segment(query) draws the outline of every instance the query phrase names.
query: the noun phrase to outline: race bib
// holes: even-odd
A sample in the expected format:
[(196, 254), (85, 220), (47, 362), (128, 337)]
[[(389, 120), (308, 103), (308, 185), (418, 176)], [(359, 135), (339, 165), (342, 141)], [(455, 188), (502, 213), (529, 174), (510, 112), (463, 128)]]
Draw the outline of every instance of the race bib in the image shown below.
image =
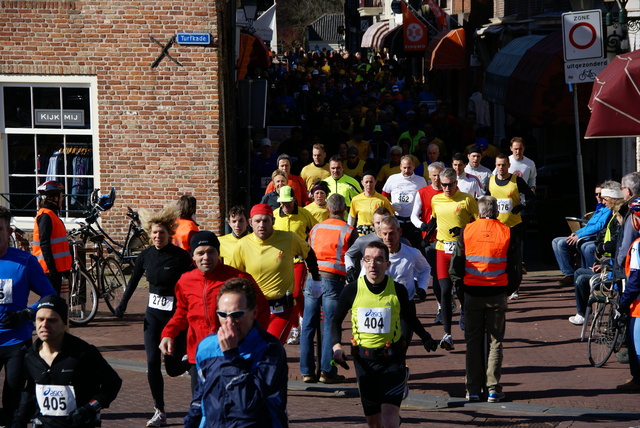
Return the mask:
[(414, 195), (411, 193), (399, 192), (401, 193), (397, 193), (396, 198), (396, 202), (403, 204), (407, 203), (411, 203), (413, 201)]
[(512, 206), (512, 200), (510, 199), (499, 199), (497, 200), (498, 204), (498, 209), (499, 213), (510, 213), (513, 207)]
[(0, 279), (0, 304), (9, 304), (13, 303), (12, 292), (12, 279), (10, 278), (8, 279)]
[(443, 242), (444, 248), (444, 253), (447, 254), (453, 254), (453, 252), (456, 246), (456, 241), (445, 241)]
[(160, 296), (150, 292), (149, 297), (148, 307), (160, 310), (167, 311), (173, 311), (174, 296)]
[(70, 385), (44, 385), (36, 384), (36, 396), (40, 411), (43, 416), (68, 416), (72, 411), (76, 409), (76, 401), (74, 387)]
[(365, 333), (379, 334), (390, 333), (391, 315), (391, 308), (370, 308), (358, 307), (358, 331)]

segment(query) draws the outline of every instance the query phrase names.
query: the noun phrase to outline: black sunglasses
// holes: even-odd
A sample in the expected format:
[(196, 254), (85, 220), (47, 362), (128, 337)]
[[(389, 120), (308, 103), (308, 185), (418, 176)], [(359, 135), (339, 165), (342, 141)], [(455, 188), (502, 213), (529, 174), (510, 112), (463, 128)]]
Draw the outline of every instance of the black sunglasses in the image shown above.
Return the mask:
[(456, 185), (457, 181), (453, 181), (455, 182), (447, 183), (441, 182), (441, 185), (447, 187), (452, 187)]
[(225, 319), (228, 317), (230, 317), (234, 319), (238, 319), (242, 318), (245, 314), (246, 312), (250, 310), (248, 307), (247, 309), (231, 312), (226, 312), (217, 310), (216, 313), (220, 318)]

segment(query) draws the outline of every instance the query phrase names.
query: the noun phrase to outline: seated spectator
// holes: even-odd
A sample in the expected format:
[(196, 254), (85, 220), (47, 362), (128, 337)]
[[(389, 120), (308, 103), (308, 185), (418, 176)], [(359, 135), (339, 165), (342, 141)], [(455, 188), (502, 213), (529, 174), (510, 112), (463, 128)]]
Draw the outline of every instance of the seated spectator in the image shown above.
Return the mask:
[[(573, 261), (578, 249), (578, 240), (589, 237), (595, 238), (596, 234), (605, 227), (611, 215), (611, 211), (604, 203), (601, 193), (601, 185), (597, 185), (595, 189), (595, 195), (597, 202), (596, 208), (594, 213), (585, 226), (573, 233), (567, 237), (557, 237), (552, 242), (553, 251), (559, 267), (564, 276), (559, 283), (563, 285), (569, 285), (574, 283), (574, 276), (575, 270), (573, 266)], [(587, 265), (582, 267), (588, 268)]]

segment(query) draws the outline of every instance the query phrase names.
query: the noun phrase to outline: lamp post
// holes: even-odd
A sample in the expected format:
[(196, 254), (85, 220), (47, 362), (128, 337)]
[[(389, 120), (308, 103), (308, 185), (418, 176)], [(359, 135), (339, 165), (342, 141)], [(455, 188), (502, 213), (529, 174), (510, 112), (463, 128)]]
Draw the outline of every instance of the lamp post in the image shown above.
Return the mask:
[(257, 10), (257, 1), (243, 1), (243, 9), (246, 21), (247, 21), (248, 25), (245, 29), (251, 34), (255, 33), (256, 30), (253, 26), (254, 21), (256, 20)]

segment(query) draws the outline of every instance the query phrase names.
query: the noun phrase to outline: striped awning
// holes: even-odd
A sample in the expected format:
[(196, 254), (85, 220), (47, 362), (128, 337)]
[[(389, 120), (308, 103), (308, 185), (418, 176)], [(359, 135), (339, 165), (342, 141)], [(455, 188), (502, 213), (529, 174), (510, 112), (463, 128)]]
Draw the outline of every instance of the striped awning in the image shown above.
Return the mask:
[(363, 48), (372, 48), (382, 50), (384, 43), (384, 37), (388, 34), (390, 30), (388, 21), (383, 21), (374, 24), (367, 29), (363, 35), (361, 46)]

